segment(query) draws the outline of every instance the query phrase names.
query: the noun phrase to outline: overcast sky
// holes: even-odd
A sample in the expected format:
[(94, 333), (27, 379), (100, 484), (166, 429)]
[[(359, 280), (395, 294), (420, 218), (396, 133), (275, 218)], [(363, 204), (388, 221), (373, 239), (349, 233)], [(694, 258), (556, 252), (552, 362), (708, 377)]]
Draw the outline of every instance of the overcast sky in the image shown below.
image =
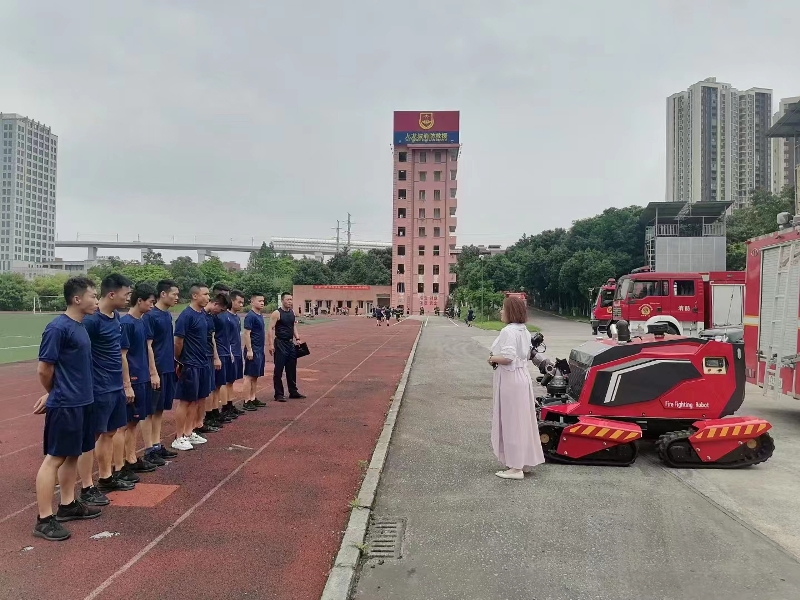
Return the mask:
[[(168, 2), (3, 0), (0, 46), (0, 111), (21, 113), (48, 124), (59, 137), (57, 234), (63, 239), (91, 233), (141, 239), (194, 235), (210, 238), (331, 237), (337, 220), (353, 213), (355, 240), (391, 240), (392, 186), (391, 145), (393, 110), (460, 110), (463, 151), (459, 173), (458, 243), (513, 243), (522, 234), (562, 226), (607, 208), (664, 200), (666, 97), (712, 75), (742, 90), (754, 86), (774, 89), (774, 99), (800, 94), (800, 54), (796, 51), (800, 4), (794, 1), (643, 1), (567, 2), (440, 0), (307, 2), (178, 0)], [(57, 252), (66, 258), (83, 258), (83, 251)]]

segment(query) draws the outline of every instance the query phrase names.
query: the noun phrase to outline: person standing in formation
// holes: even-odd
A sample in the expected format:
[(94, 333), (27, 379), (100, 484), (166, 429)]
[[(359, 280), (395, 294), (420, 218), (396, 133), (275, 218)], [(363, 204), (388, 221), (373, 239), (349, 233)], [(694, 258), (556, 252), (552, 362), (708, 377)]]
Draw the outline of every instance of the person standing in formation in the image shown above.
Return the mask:
[(210, 326), (204, 309), (209, 302), (209, 291), (207, 286), (197, 283), (190, 287), (191, 304), (182, 311), (176, 322), (174, 335), (175, 355), (179, 368), (176, 390), (177, 407), (175, 411), (176, 429), (176, 437), (172, 444), (173, 449), (184, 451), (192, 450), (196, 446), (208, 441), (194, 431), (196, 424), (203, 421), (205, 401), (211, 391), (211, 369), (207, 352), (207, 335)]
[(134, 402), (134, 390), (129, 386), (125, 386), (123, 378), (122, 349), (128, 350), (129, 343), (122, 330), (118, 311), (127, 306), (131, 292), (131, 281), (120, 274), (111, 274), (101, 281), (101, 294), (97, 311), (83, 320), (92, 345), (95, 433), (98, 437), (96, 447), (99, 480), (95, 488), (92, 481), (93, 453), (87, 453), (79, 458), (78, 469), (82, 484), (81, 499), (88, 504), (107, 503), (108, 499), (104, 494), (115, 491), (131, 491), (139, 477), (124, 466), (124, 430), (127, 423), (127, 402)]
[[(234, 407), (233, 401), (236, 394), (234, 387), (235, 382), (244, 379), (244, 367), (242, 347), (241, 320), (238, 315), (244, 305), (244, 293), (234, 289), (230, 293), (230, 306), (227, 312), (225, 323), (227, 330), (227, 337), (230, 343), (230, 367), (226, 374), (227, 399), (230, 407)], [(247, 405), (242, 408), (247, 411), (255, 411), (256, 407)]]
[(296, 377), (297, 358), (295, 345), (301, 342), (297, 327), (296, 319), (293, 309), (293, 298), (291, 294), (284, 292), (281, 296), (281, 306), (271, 314), (268, 331), (268, 349), (274, 360), (273, 384), (274, 388), (274, 400), (285, 403), (286, 398), (282, 381), (283, 372), (285, 369), (289, 395), (290, 399), (302, 399), (306, 397), (298, 391)]
[(245, 350), (244, 378), (245, 382), (245, 408), (249, 406), (257, 409), (268, 405), (257, 398), (258, 379), (264, 376), (266, 347), (265, 325), (262, 312), (264, 305), (264, 296), (260, 293), (252, 293), (250, 300), (250, 310), (245, 317), (243, 338)]
[[(152, 414), (152, 386), (160, 383), (156, 369), (152, 346), (153, 334), (148, 322), (141, 318), (151, 310), (155, 299), (155, 287), (146, 283), (140, 283), (135, 286), (130, 297), (130, 310), (120, 318), (120, 322), (123, 332), (129, 343), (128, 349), (122, 351), (123, 374), (124, 386), (133, 388), (135, 401), (127, 404), (127, 417), (128, 421), (124, 434), (124, 468), (138, 474), (155, 471), (157, 466), (143, 458), (137, 458), (136, 451), (137, 426)], [(150, 435), (142, 433), (147, 447), (151, 447)]]
[[(39, 349), (38, 378), (47, 393), (34, 404), (34, 414), (45, 413), (43, 440), (44, 459), (36, 476), (36, 494), (38, 513), (33, 535), (51, 541), (61, 541), (70, 538), (70, 532), (62, 526), (61, 522), (79, 519), (90, 519), (100, 516), (100, 508), (88, 506), (74, 496), (79, 456), (90, 455), (95, 445), (95, 429), (93, 415), (92, 356), (90, 339), (83, 324), (84, 319), (97, 310), (97, 295), (94, 282), (86, 277), (70, 278), (64, 285), (64, 296), (67, 307), (65, 313), (56, 317), (45, 327)], [(53, 514), (53, 503), (57, 481), (60, 487), (60, 502), (57, 512)]]
[(206, 337), (206, 352), (209, 363), (209, 387), (210, 393), (205, 402), (203, 421), (198, 423), (194, 431), (201, 436), (205, 434), (218, 432), (224, 424), (219, 416), (219, 392), (215, 390), (217, 373), (222, 371), (222, 361), (219, 355), (215, 319), (230, 307), (230, 299), (225, 293), (219, 293), (210, 301), (205, 310), (208, 329)]
[(172, 409), (176, 383), (174, 356), (173, 319), (170, 309), (177, 304), (179, 297), (179, 289), (173, 280), (160, 280), (156, 286), (157, 300), (155, 306), (141, 317), (152, 331), (153, 337), (152, 346), (159, 385), (153, 385), (153, 414), (147, 417), (140, 425), (147, 449), (144, 456), (147, 461), (158, 466), (166, 464), (165, 460), (177, 457), (178, 453), (161, 444), (163, 413)]

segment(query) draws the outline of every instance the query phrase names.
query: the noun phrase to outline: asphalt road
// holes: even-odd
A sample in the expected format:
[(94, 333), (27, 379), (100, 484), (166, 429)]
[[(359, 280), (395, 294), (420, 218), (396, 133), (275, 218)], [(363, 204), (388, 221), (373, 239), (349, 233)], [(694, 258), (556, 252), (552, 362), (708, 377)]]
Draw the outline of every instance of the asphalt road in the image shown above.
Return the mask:
[[(800, 454), (800, 401), (765, 399), (755, 387), (749, 390), (742, 412), (764, 416), (773, 422), (777, 449), (772, 460), (755, 468), (733, 471), (666, 470), (646, 450), (630, 468), (576, 467), (545, 464), (523, 482), (500, 480), (492, 474), (498, 469), (490, 444), (492, 371), (485, 362), (494, 334), (431, 316), (422, 334), (374, 511), (377, 516), (407, 518), (402, 559), (366, 560), (353, 598), (360, 600), (556, 600), (659, 599), (794, 600), (800, 596), (800, 529), (796, 517), (800, 508), (800, 468), (794, 458)], [(570, 348), (590, 338), (590, 326), (536, 313), (533, 321), (543, 328), (550, 356), (566, 356)]]

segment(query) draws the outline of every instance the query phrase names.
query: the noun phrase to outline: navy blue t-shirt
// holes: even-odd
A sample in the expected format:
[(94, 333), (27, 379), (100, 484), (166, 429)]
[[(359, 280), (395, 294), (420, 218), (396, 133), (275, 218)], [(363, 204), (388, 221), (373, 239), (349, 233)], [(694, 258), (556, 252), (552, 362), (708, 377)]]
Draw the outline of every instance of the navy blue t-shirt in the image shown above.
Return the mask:
[(154, 307), (141, 318), (151, 327), (153, 338), (153, 349), (156, 368), (159, 374), (169, 373), (174, 372), (174, 353), (173, 320), (170, 312)]
[(153, 340), (153, 333), (148, 323), (142, 318), (136, 318), (127, 313), (120, 320), (123, 331), (129, 342), (127, 357), (130, 378), (132, 384), (150, 382), (149, 358), (147, 344), (147, 340)]
[(39, 351), (39, 361), (54, 365), (53, 385), (45, 405), (49, 408), (76, 407), (91, 404), (93, 400), (92, 371), (92, 351), (90, 338), (83, 324), (72, 319), (65, 314), (60, 314), (45, 327)]
[(213, 358), (214, 354), (215, 332), (215, 327), (214, 316), (206, 311), (207, 324), (208, 328), (206, 339), (206, 354), (207, 358)]
[(230, 344), (231, 352), (232, 356), (237, 357), (242, 357), (241, 326), (241, 321), (239, 316), (228, 311), (226, 325), (228, 333), (228, 340)]
[(226, 327), (228, 311), (223, 311), (222, 313), (213, 316), (217, 352), (220, 357), (227, 357), (231, 356), (231, 345), (229, 339), (229, 329)]
[(85, 318), (83, 323), (89, 335), (92, 346), (93, 385), (95, 396), (122, 390), (123, 385), (121, 350), (129, 348), (127, 337), (122, 330), (118, 312), (114, 311), (113, 317), (109, 317), (98, 309), (94, 314)]
[(265, 346), (265, 325), (263, 315), (251, 310), (246, 314), (244, 321), (244, 329), (250, 331), (250, 337), (252, 350), (256, 354), (263, 354)]
[(208, 314), (203, 310), (195, 311), (191, 306), (187, 306), (181, 313), (176, 321), (174, 335), (184, 340), (182, 353), (179, 359), (184, 365), (194, 367), (204, 367), (208, 364), (207, 351), (207, 338), (209, 326)]

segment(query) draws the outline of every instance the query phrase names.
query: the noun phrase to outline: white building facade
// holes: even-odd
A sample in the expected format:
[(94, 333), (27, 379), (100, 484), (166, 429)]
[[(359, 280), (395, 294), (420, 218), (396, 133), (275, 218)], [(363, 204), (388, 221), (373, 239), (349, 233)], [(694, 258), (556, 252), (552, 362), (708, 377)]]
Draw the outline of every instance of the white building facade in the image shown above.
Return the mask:
[(764, 135), (771, 125), (772, 90), (757, 88), (741, 91), (712, 77), (692, 85), (685, 91), (674, 94), (667, 99), (667, 155), (666, 200), (687, 202), (714, 201), (732, 202), (735, 208), (746, 204), (753, 189), (771, 189), (771, 145)]
[(49, 127), (32, 119), (13, 113), (0, 113), (0, 129), (2, 133), (2, 150), (0, 200), (0, 272), (20, 271), (28, 272), (55, 258), (55, 232), (58, 140)]

